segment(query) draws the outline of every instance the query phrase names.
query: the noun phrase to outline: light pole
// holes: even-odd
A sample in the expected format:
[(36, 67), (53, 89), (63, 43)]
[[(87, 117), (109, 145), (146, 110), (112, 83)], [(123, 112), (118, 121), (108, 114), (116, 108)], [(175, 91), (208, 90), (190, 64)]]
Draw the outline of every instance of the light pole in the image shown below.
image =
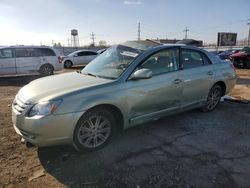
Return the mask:
[(248, 37), (248, 47), (250, 43), (250, 19), (248, 19), (247, 24), (249, 26)]

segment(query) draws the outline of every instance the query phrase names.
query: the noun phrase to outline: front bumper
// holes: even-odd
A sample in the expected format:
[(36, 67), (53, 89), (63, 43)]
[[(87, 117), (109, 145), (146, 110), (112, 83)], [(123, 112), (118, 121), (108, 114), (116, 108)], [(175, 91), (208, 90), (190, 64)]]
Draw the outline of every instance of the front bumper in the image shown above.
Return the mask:
[(66, 144), (71, 144), (73, 139), (73, 134), (75, 126), (80, 117), (82, 116), (83, 112), (79, 112), (63, 114), (59, 115), (51, 115), (44, 117), (40, 118), (30, 117), (26, 117), (22, 112), (21, 114), (16, 111), (14, 107), (12, 107), (12, 120), (15, 131), (20, 135), (26, 140), (31, 143), (37, 146), (48, 146)]

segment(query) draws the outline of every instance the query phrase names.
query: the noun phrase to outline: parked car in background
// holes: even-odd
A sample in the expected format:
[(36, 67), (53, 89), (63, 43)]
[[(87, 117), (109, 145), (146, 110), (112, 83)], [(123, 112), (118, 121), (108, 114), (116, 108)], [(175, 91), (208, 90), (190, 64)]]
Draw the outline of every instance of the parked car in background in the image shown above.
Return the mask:
[(52, 75), (55, 71), (64, 69), (63, 68), (62, 60), (59, 54), (59, 52), (54, 49), (49, 47), (35, 46), (13, 46), (11, 47), (4, 47), (0, 48), (0, 75), (8, 75), (23, 74), (27, 74), (38, 73), (43, 76)]
[(63, 63), (65, 68), (69, 68), (75, 65), (86, 65), (95, 58), (97, 57), (98, 53), (94, 51), (88, 50), (78, 50), (68, 55), (63, 58)]
[(226, 63), (205, 50), (194, 47), (182, 45), (163, 45), (142, 41), (131, 41), (118, 45), (112, 46), (96, 58), (81, 71), (57, 75), (47, 78), (38, 79), (21, 88), (15, 98), (12, 105), (12, 119), (16, 132), (29, 142), (38, 146), (46, 146), (62, 144), (72, 144), (79, 151), (90, 151), (99, 149), (109, 142), (117, 131), (168, 115), (200, 107), (205, 113), (214, 110), (218, 104), (222, 96), (230, 92), (236, 81), (236, 74), (232, 64)]
[(230, 57), (231, 55), (239, 52), (241, 50), (233, 49), (229, 49), (231, 50), (226, 50), (218, 54), (219, 58), (223, 60), (230, 59)]
[(234, 66), (239, 67), (246, 68), (250, 68), (250, 47), (245, 47), (237, 53), (235, 53), (231, 55), (230, 56), (230, 60), (233, 62)]
[(107, 48), (103, 48), (105, 49), (98, 50), (97, 53), (100, 54), (101, 54), (107, 50)]
[(208, 51), (211, 53), (215, 55), (217, 55), (225, 51), (219, 50), (217, 51)]

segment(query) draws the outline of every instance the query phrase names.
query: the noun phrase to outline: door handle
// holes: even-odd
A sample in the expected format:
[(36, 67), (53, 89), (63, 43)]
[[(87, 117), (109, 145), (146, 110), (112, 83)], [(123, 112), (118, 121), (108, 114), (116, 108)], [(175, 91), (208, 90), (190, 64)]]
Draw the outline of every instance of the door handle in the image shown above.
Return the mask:
[(213, 72), (212, 71), (208, 71), (207, 74), (207, 75), (212, 76), (213, 74)]
[(182, 82), (182, 80), (180, 79), (176, 79), (172, 82), (175, 84), (178, 84)]

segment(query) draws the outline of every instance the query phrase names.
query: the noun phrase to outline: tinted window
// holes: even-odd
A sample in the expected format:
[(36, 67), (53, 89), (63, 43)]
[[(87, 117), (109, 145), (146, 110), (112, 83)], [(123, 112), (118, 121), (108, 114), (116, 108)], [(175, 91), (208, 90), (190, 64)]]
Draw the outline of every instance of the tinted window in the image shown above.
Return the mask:
[(10, 49), (1, 49), (0, 52), (0, 58), (12, 58), (13, 56), (12, 50)]
[(178, 70), (179, 62), (179, 50), (177, 49), (168, 49), (157, 53), (153, 55), (149, 58), (142, 64), (139, 67), (139, 69), (144, 68), (150, 69), (153, 73), (153, 75), (169, 72)]
[(35, 57), (36, 55), (35, 54), (35, 50), (32, 48), (17, 48), (16, 51), (16, 56), (17, 58), (22, 57)]
[(245, 47), (240, 51), (246, 51), (244, 52), (250, 53), (250, 47)]
[(200, 52), (193, 50), (184, 50), (186, 49), (182, 50), (181, 54), (181, 58), (182, 68), (185, 69), (192, 68), (196, 67), (203, 66), (203, 59), (200, 53)]
[(37, 56), (56, 56), (55, 52), (51, 49), (45, 48), (38, 48), (36, 49), (37, 53)]
[(84, 52), (80, 52), (79, 51), (78, 56), (84, 56), (93, 55), (97, 55), (97, 53), (96, 52), (86, 51)]
[(95, 52), (90, 52), (92, 51), (86, 53), (89, 55), (97, 55), (97, 53)]
[(212, 64), (208, 57), (204, 54), (202, 54), (203, 62), (204, 65), (207, 65)]

